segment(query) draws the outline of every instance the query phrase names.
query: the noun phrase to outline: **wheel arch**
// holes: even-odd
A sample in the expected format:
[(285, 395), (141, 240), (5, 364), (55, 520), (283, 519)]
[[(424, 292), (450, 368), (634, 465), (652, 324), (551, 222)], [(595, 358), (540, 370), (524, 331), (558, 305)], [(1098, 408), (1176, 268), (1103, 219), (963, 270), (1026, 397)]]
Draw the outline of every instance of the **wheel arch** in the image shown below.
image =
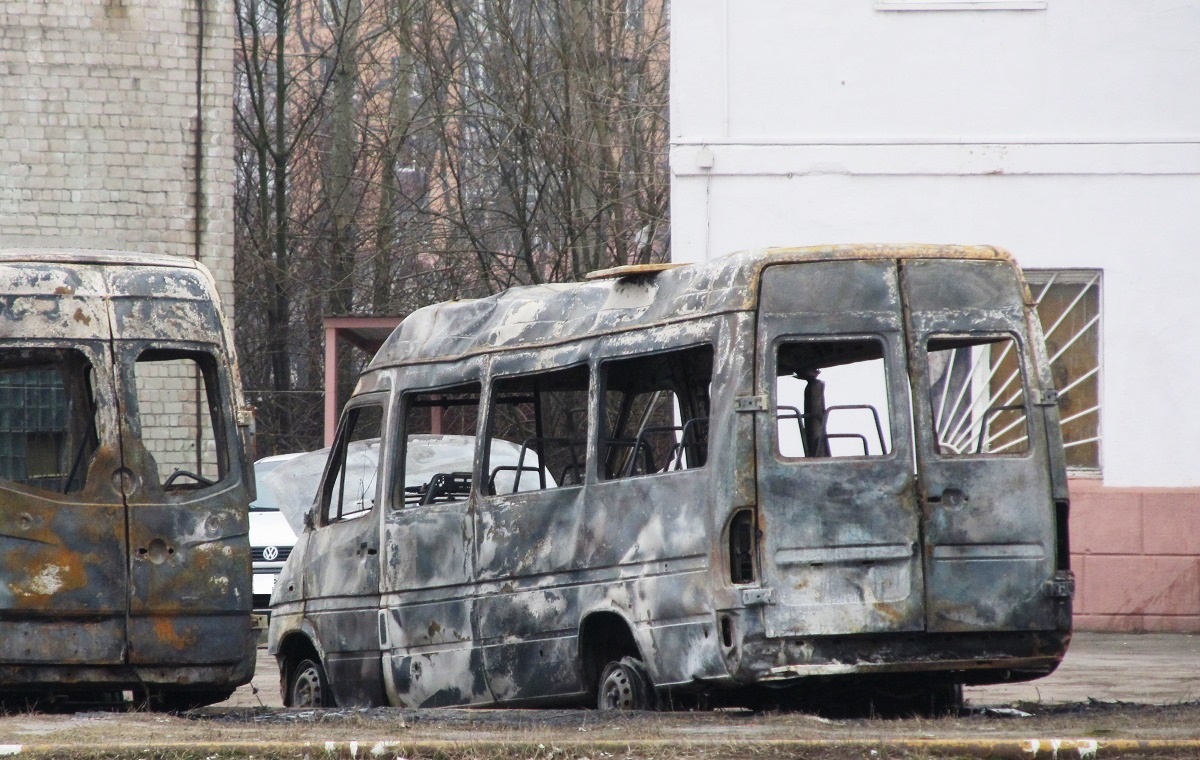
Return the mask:
[(650, 672), (652, 665), (643, 654), (647, 650), (638, 640), (635, 626), (619, 611), (610, 608), (595, 610), (586, 614), (581, 621), (578, 635), (579, 647), (578, 665), (582, 683), (587, 693), (593, 694), (598, 686), (600, 674), (606, 663), (626, 657), (633, 657), (641, 660)]
[(275, 656), (280, 670), (280, 689), (283, 702), (285, 707), (291, 707), (288, 685), (294, 668), (305, 659), (313, 659), (318, 662), (324, 667), (324, 653), (314, 636), (303, 630), (293, 630), (285, 635), (280, 641)]

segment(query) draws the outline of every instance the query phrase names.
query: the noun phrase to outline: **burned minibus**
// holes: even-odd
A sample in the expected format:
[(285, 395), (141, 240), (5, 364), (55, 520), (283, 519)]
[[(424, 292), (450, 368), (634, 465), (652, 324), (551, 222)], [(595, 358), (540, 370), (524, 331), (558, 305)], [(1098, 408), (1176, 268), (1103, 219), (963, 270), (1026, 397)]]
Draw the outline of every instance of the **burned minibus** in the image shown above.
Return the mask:
[[(704, 264), (627, 267), (597, 274), (586, 283), (518, 287), (485, 299), (437, 304), (414, 312), (395, 330), (360, 378), (343, 414), (315, 505), (275, 588), (269, 638), (287, 705), (536, 705), (590, 703), (606, 709), (646, 708), (669, 696), (705, 693), (709, 698), (813, 693), (829, 681), (894, 685), (945, 700), (961, 694), (961, 685), (1032, 679), (1054, 671), (1069, 644), (1073, 587), (1067, 543), (1067, 486), (1056, 402), (1039, 325), (1020, 271), (1007, 252), (983, 247), (851, 246), (745, 252)], [(443, 437), (467, 443), (470, 455), (429, 467), (426, 442)], [(346, 452), (377, 441), (377, 461), (366, 471), (346, 467)]]
[(246, 446), (251, 418), (243, 406), (232, 342), (210, 273), (188, 258), (113, 252), (25, 250), (0, 252), (0, 698), (8, 706), (59, 701), (102, 703), (133, 701), (154, 707), (179, 708), (221, 701), (253, 675), (256, 637), (251, 629), (251, 567), (246, 508), (253, 495)]

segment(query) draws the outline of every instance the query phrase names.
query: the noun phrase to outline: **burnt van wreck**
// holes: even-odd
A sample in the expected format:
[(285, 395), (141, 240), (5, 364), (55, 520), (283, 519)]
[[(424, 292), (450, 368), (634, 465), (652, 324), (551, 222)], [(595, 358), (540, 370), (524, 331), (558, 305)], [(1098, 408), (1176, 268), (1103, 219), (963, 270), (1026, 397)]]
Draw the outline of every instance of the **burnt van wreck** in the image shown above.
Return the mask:
[[(964, 685), (1037, 678), (1056, 669), (1070, 639), (1073, 584), (1067, 544), (1067, 488), (1056, 401), (1038, 324), (1020, 271), (1008, 253), (987, 247), (855, 246), (747, 252), (705, 264), (622, 268), (581, 283), (517, 288), (486, 299), (440, 304), (417, 311), (398, 327), (361, 377), (344, 413), (319, 492), (274, 593), (269, 638), (287, 705), (593, 704), (603, 709), (645, 709), (676, 695), (706, 695), (714, 701), (754, 701), (761, 693), (805, 695), (833, 681), (900, 687), (946, 701)], [(376, 452), (368, 467), (352, 454), (365, 448)]]
[(85, 251), (0, 251), (0, 699), (9, 706), (59, 701), (120, 702), (127, 691), (138, 701), (156, 707), (192, 706), (222, 700), (253, 674), (247, 505), (252, 496), (241, 433), (245, 425), (231, 344), (210, 274), (195, 262), (175, 257)]

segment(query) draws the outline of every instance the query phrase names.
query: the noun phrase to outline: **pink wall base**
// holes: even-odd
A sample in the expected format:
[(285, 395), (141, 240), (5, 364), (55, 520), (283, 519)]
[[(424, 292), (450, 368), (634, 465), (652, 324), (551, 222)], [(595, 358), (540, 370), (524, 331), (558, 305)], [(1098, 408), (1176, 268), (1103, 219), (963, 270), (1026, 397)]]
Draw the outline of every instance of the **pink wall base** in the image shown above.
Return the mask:
[(1070, 531), (1072, 562), (1077, 581), (1074, 605), (1076, 630), (1137, 632), (1148, 631), (1200, 633), (1200, 489), (1109, 488), (1095, 480), (1073, 479), (1070, 483), (1071, 502)]

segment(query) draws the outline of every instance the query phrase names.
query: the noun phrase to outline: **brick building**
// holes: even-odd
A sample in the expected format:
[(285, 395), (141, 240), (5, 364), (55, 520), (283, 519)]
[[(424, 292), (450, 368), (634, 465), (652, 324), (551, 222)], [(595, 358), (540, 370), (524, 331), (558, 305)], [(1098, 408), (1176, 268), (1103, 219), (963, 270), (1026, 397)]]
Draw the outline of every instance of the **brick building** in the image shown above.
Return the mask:
[(208, 0), (6, 0), (0, 7), (0, 198), (0, 247), (58, 246), (123, 249), (200, 258), (213, 272), (227, 310), (232, 310), (234, 169), (232, 150), (233, 68), (233, 3)]

